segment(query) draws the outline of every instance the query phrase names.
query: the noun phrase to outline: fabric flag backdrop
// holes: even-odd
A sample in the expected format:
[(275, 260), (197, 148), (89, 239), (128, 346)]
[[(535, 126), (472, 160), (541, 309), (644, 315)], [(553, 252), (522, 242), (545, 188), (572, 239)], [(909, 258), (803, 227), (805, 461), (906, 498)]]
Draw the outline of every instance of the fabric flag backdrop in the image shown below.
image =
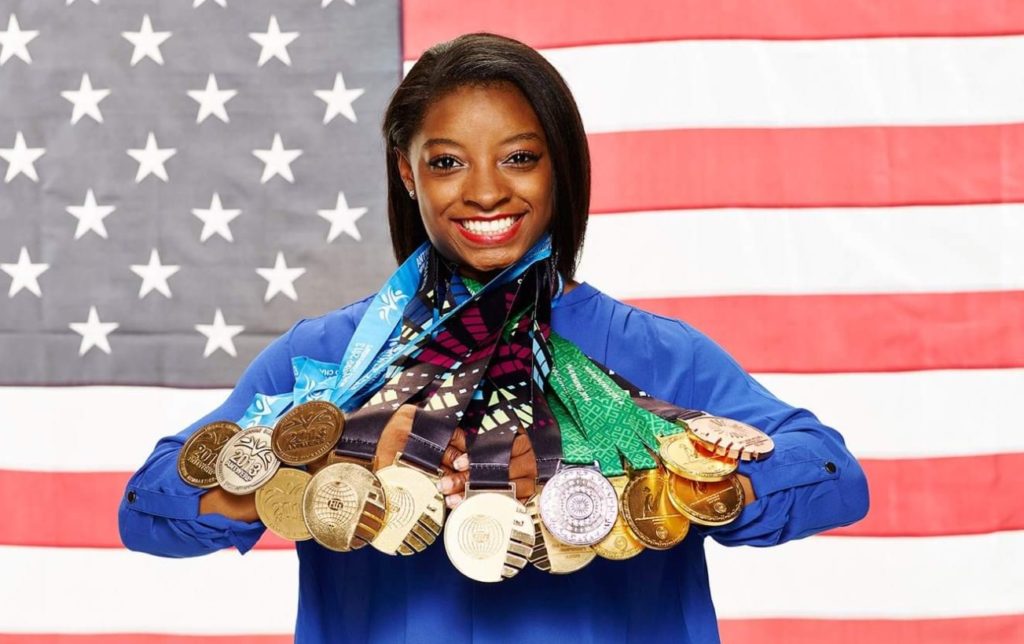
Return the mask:
[[(295, 558), (288, 544), (268, 537), (245, 558), (229, 551), (194, 560), (166, 560), (123, 550), (116, 532), (116, 507), (125, 481), (162, 435), (174, 433), (216, 405), (255, 353), (296, 319), (320, 314), (371, 292), (393, 268), (386, 236), (380, 115), (404, 68), (432, 43), (475, 29), (510, 34), (540, 49), (565, 74), (585, 117), (594, 163), (592, 217), (580, 278), (646, 309), (687, 320), (713, 336), (783, 399), (809, 408), (841, 431), (868, 471), (873, 505), (867, 519), (849, 528), (769, 549), (707, 547), (712, 584), (725, 642), (1024, 642), (1024, 429), (1015, 410), (1024, 374), (1024, 4), (993, 0), (758, 1), (608, 0), (581, 11), (573, 0), (336, 0), (133, 0), (0, 0), (0, 290), (0, 435), (0, 642), (289, 642), (297, 590)], [(254, 577), (275, 579), (254, 612), (247, 596), (197, 591), (197, 580)]]

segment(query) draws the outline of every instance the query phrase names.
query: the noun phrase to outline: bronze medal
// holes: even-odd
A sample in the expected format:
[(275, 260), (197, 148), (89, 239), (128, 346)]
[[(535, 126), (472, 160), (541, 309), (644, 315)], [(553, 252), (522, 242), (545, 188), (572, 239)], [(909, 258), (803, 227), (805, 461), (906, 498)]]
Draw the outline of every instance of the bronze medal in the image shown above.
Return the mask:
[[(620, 510), (620, 514), (616, 519), (611, 531), (603, 540), (593, 546), (595, 553), (602, 558), (613, 560), (624, 560), (634, 557), (645, 549), (644, 545), (631, 530)], [(628, 476), (616, 476), (608, 479), (615, 489), (621, 505), (622, 494), (629, 480)]]
[(516, 575), (528, 562), (535, 544), (534, 528), (525, 506), (512, 496), (496, 492), (483, 492), (471, 495), (467, 488), (467, 498), (449, 515), (444, 528), (444, 541), (445, 549), (453, 565), (465, 576), (480, 582), (498, 582)]
[(306, 486), (312, 477), (306, 471), (282, 466), (267, 483), (256, 491), (255, 498), (256, 509), (260, 519), (271, 532), (285, 539), (292, 541), (309, 540), (311, 536), (304, 522), (302, 508), (303, 497)]
[(723, 481), (737, 469), (739, 463), (734, 459), (729, 459), (701, 454), (688, 432), (682, 432), (669, 436), (659, 438), (659, 454), (667, 469), (677, 475), (691, 480), (708, 482)]
[(254, 425), (235, 434), (226, 442), (217, 459), (215, 470), (218, 484), (227, 492), (238, 495), (250, 494), (267, 482), (276, 472), (280, 464), (271, 447), (272, 428)]
[(658, 468), (633, 472), (624, 490), (622, 500), (622, 509), (623, 515), (636, 537), (646, 546), (653, 549), (662, 550), (675, 546), (685, 538), (689, 528), (689, 521), (670, 501), (668, 491), (670, 475)]
[(216, 466), (217, 459), (223, 447), (232, 436), (242, 430), (235, 422), (217, 421), (202, 426), (190, 436), (181, 449), (177, 463), (178, 473), (185, 482), (197, 487), (206, 489), (217, 487)]
[(695, 523), (710, 526), (720, 526), (730, 523), (740, 514), (744, 505), (744, 494), (743, 489), (736, 476), (729, 476), (726, 480), (717, 482), (703, 482), (688, 480), (678, 476), (670, 476), (669, 497), (674, 506)]
[(272, 444), (275, 455), (285, 464), (294, 466), (307, 464), (322, 457), (333, 449), (341, 434), (344, 424), (344, 416), (338, 407), (328, 401), (309, 401), (289, 410), (275, 425)]
[(771, 452), (774, 448), (774, 443), (770, 436), (750, 425), (731, 419), (713, 416), (702, 416), (685, 422), (692, 434), (703, 446), (717, 455), (734, 459), (755, 460)]
[(329, 465), (318, 471), (306, 487), (303, 498), (303, 515), (305, 523), (314, 540), (326, 548), (340, 552), (346, 552), (363, 547), (375, 538), (383, 526), (387, 510), (386, 496), (382, 485), (375, 475), (366, 467), (349, 462), (341, 462)]
[(590, 563), (596, 556), (594, 549), (589, 546), (568, 545), (560, 541), (552, 535), (545, 526), (541, 518), (539, 508), (539, 495), (534, 495), (526, 504), (534, 525), (535, 544), (529, 561), (538, 569), (554, 574), (567, 574), (578, 571)]
[(443, 526), (445, 508), (443, 496), (436, 487), (437, 479), (415, 468), (402, 464), (396, 460), (395, 464), (380, 469), (375, 473), (385, 489), (388, 510), (385, 525), (371, 543), (374, 548), (387, 554), (411, 555), (422, 551), (436, 540)]

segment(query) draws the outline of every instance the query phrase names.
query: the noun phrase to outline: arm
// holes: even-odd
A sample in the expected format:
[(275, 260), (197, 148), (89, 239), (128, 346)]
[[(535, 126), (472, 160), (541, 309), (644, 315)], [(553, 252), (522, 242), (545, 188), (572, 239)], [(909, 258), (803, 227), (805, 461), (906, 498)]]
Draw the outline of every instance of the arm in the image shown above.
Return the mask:
[(184, 441), (202, 425), (217, 420), (236, 421), (243, 415), (255, 393), (275, 394), (293, 390), (294, 380), (291, 367), (291, 338), (301, 322), (265, 348), (253, 361), (223, 404), (178, 434), (161, 439), (144, 464), (129, 480), (118, 513), (120, 538), (128, 549), (169, 557), (196, 556), (234, 545), (242, 554), (250, 549), (263, 533), (264, 527), (249, 511), (250, 498), (224, 499), (228, 495), (196, 488), (182, 481), (177, 472), (177, 459)]
[(690, 393), (676, 402), (748, 423), (771, 435), (775, 443), (774, 453), (758, 462), (740, 462), (739, 473), (749, 478), (756, 497), (732, 524), (715, 528), (694, 527), (725, 545), (770, 546), (855, 522), (863, 518), (868, 511), (869, 495), (864, 472), (837, 431), (823, 424), (809, 410), (793, 407), (779, 400), (739, 366), (733, 358), (709, 338), (689, 327), (685, 327), (692, 337), (694, 350)]

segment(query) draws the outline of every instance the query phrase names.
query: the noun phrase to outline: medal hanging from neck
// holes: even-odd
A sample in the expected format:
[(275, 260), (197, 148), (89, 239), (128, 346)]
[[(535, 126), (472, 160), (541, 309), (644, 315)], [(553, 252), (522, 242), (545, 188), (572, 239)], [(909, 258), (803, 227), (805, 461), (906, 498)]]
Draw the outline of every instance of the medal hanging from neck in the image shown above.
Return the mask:
[(535, 311), (519, 319), (513, 332), (500, 342), (488, 368), (481, 395), (474, 399), (464, 417), (462, 425), (467, 434), (467, 447), (470, 457), (470, 473), (464, 500), (450, 515), (444, 529), (445, 548), (451, 562), (463, 575), (482, 582), (497, 582), (515, 576), (528, 562), (535, 544), (535, 534), (527, 509), (517, 498), (509, 476), (509, 465), (513, 442), (518, 432), (526, 430), (533, 423), (532, 394), (532, 373), (533, 357), (531, 331)]
[[(303, 505), (307, 527), (315, 540), (325, 547), (342, 552), (362, 547), (375, 540), (382, 530), (387, 516), (387, 497), (382, 483), (372, 470), (372, 461), (383, 429), (396, 410), (444, 375), (461, 366), (463, 358), (480, 349), (479, 343), (495, 341), (521, 282), (517, 280), (499, 287), (491, 296), (469, 300), (451, 319), (453, 328), (471, 329), (475, 332), (458, 339), (443, 327), (423, 348), (405, 356), (398, 372), (359, 409), (348, 418), (335, 450), (335, 462), (320, 470), (310, 482), (304, 494)], [(507, 306), (494, 306), (495, 301)]]
[[(395, 462), (375, 472), (385, 488), (388, 504), (387, 523), (370, 545), (387, 554), (410, 555), (421, 551), (431, 544), (440, 533), (444, 522), (444, 499), (437, 487), (443, 455), (455, 429), (466, 411), (486, 372), (505, 324), (528, 299), (523, 296), (532, 290), (532, 272), (528, 272), (522, 279), (470, 305), (465, 314), (454, 317), (418, 356), (419, 361), (453, 363), (455, 367), (447, 372), (419, 403), (405, 449), (396, 455)], [(456, 294), (448, 303), (463, 298), (466, 294)]]

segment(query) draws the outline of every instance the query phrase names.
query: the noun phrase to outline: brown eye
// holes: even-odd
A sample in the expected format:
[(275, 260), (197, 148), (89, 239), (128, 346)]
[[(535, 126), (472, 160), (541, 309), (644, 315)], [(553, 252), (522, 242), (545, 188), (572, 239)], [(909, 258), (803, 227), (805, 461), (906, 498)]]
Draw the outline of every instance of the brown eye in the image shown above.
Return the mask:
[(428, 166), (433, 169), (443, 171), (449, 171), (460, 165), (461, 165), (455, 157), (448, 155), (441, 155), (428, 161)]
[(535, 162), (539, 159), (540, 156), (528, 151), (518, 151), (509, 156), (507, 161), (513, 165), (522, 166), (531, 164)]

